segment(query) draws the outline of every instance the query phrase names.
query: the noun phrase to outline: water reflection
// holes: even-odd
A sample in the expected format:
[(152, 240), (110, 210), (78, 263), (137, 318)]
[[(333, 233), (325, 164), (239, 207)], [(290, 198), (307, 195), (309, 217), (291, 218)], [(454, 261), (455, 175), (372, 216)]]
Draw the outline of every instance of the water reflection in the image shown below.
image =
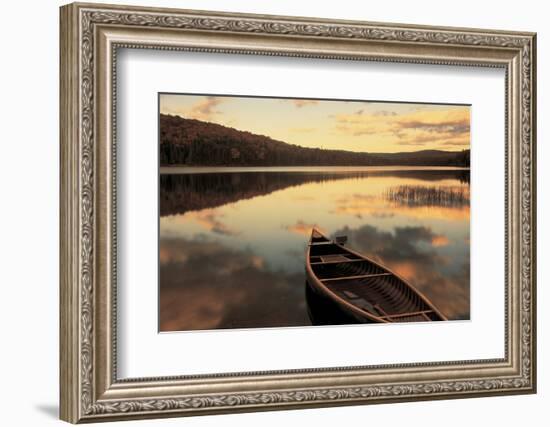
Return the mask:
[[(469, 182), (469, 171), (460, 169), (410, 170), (403, 169), (389, 170), (378, 169), (370, 170), (366, 168), (350, 172), (343, 168), (338, 171), (334, 169), (328, 172), (312, 171), (262, 172), (202, 173), (160, 174), (160, 216), (182, 213), (192, 210), (197, 210), (216, 207), (241, 200), (269, 194), (275, 191), (312, 182), (317, 183), (354, 178), (383, 177), (408, 178), (420, 181), (430, 181), (455, 180), (461, 183)], [(297, 197), (302, 200), (310, 196)]]
[(454, 241), (446, 232), (436, 233), (431, 227), (421, 226), (410, 226), (396, 227), (391, 231), (384, 231), (370, 225), (366, 225), (355, 229), (344, 227), (336, 231), (334, 235), (348, 235), (349, 246), (386, 266), (413, 284), (416, 288), (429, 297), (436, 307), (450, 319), (469, 319), (469, 274), (470, 270), (469, 255), (469, 249), (466, 242)]
[(348, 234), (349, 246), (383, 263), (408, 280), (421, 291), (450, 319), (469, 319), (469, 171), (460, 170), (365, 170), (312, 171), (208, 173), (160, 175), (160, 329), (164, 331), (201, 329), (292, 326), (309, 325), (304, 282), (304, 251), (311, 228), (315, 226), (330, 235)]
[(161, 331), (225, 328), (241, 328), (283, 326), (294, 326), (308, 324), (307, 312), (302, 288), (294, 285), (303, 279), (303, 274), (280, 271), (271, 271), (266, 267), (264, 259), (249, 251), (232, 250), (221, 244), (211, 241), (193, 241), (182, 239), (163, 239), (160, 252), (160, 266), (161, 270), (160, 299)]

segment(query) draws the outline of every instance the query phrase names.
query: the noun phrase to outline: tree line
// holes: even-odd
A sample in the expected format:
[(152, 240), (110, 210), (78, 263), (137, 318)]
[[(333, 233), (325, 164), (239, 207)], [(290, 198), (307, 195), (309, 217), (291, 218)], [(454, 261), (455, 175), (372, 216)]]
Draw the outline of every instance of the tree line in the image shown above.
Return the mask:
[(161, 165), (216, 166), (358, 166), (391, 165), (462, 166), (469, 166), (469, 149), (458, 152), (450, 152), (433, 150), (410, 153), (391, 153), (387, 154), (361, 153), (342, 150), (327, 150), (319, 148), (307, 148), (275, 140), (267, 136), (255, 134), (208, 122), (161, 114), (160, 119), (160, 141), (159, 152)]

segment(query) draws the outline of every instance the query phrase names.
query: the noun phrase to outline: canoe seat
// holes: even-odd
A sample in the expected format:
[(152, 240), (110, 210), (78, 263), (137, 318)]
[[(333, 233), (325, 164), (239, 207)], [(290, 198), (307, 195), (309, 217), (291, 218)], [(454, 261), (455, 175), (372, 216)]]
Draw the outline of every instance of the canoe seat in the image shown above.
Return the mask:
[(346, 256), (339, 254), (336, 254), (332, 255), (324, 255), (320, 256), (322, 262), (325, 263), (330, 262), (334, 262), (349, 261), (349, 257), (348, 259)]
[(353, 300), (354, 305), (377, 316), (384, 316), (385, 312), (384, 313), (378, 305), (378, 304), (374, 305), (368, 301), (362, 298), (358, 299)]
[(351, 299), (355, 299), (360, 298), (360, 297), (351, 291), (347, 290), (343, 290), (342, 292), (347, 298)]
[(306, 268), (309, 286), (323, 290), (331, 300), (339, 304), (346, 313), (351, 312), (357, 320), (368, 322), (412, 322), (446, 320), (414, 287), (376, 262), (365, 256), (344, 247), (344, 240), (330, 240), (317, 230), (313, 229), (307, 252)]
[(343, 290), (341, 293), (356, 306), (377, 316), (383, 316), (387, 314), (377, 305), (379, 304), (374, 304), (374, 305), (365, 299), (357, 295), (353, 292), (348, 290)]

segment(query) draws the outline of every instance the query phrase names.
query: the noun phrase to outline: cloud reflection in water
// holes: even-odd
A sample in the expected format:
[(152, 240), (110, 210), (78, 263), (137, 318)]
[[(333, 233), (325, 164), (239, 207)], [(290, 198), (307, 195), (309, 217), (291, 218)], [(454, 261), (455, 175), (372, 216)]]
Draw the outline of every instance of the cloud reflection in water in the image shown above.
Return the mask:
[(421, 226), (409, 227), (397, 227), (391, 232), (382, 231), (370, 225), (366, 225), (357, 229), (350, 229), (346, 227), (336, 231), (333, 235), (348, 235), (347, 245), (386, 266), (408, 281), (425, 295), (450, 319), (469, 319), (469, 278), (470, 272), (469, 251), (452, 248), (450, 252), (443, 252), (440, 247), (452, 245), (446, 236), (436, 234), (429, 228)]
[(263, 259), (251, 253), (231, 250), (217, 243), (204, 241), (189, 241), (182, 239), (163, 239), (161, 243), (160, 262), (161, 283), (160, 288), (160, 330), (165, 331), (228, 328), (241, 328), (308, 325), (308, 321), (303, 292), (302, 275), (274, 272), (267, 270)]
[(377, 260), (409, 281), (429, 298), (450, 319), (469, 319), (469, 269), (469, 178), (466, 171), (367, 171), (348, 173), (344, 170), (334, 172), (286, 172), (208, 173), (161, 177), (160, 262), (160, 329), (164, 331), (231, 328), (270, 327), (309, 325), (304, 294), (304, 251), (311, 227), (316, 225), (330, 235), (348, 234), (348, 246)]

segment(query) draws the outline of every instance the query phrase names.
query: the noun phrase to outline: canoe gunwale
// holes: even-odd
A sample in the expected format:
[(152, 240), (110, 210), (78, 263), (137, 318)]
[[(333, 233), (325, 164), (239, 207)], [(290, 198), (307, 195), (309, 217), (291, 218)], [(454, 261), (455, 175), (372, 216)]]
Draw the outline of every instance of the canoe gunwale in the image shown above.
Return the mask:
[[(349, 311), (356, 317), (367, 319), (374, 323), (392, 323), (384, 319), (383, 319), (357, 307), (331, 290), (321, 282), (321, 281), (313, 271), (311, 265), (328, 264), (335, 264), (338, 262), (316, 263), (310, 263), (310, 251), (311, 247), (320, 244), (317, 242), (312, 245), (311, 238), (306, 252), (306, 273), (311, 285), (331, 299), (335, 301), (339, 305), (343, 305), (345, 310)], [(316, 232), (328, 241), (328, 243), (331, 243), (329, 239), (317, 230), (313, 228), (312, 233)], [(360, 260), (353, 260), (356, 261), (365, 261), (362, 259)]]
[[(354, 316), (358, 316), (375, 323), (396, 323), (384, 318), (393, 317), (397, 315), (383, 316), (377, 316), (356, 306), (339, 295), (324, 284), (322, 279), (318, 278), (313, 270), (312, 265), (326, 265), (350, 262), (366, 261), (374, 265), (390, 275), (394, 276), (413, 292), (430, 310), (417, 310), (420, 311), (432, 312), (443, 321), (449, 320), (433, 305), (433, 303), (406, 280), (391, 270), (366, 256), (330, 239), (318, 230), (313, 228), (306, 252), (306, 271), (308, 279), (313, 287), (338, 304), (343, 305), (346, 310), (351, 311)], [(311, 263), (310, 260), (311, 253), (310, 252), (312, 246), (319, 246), (328, 244), (333, 244), (360, 258), (355, 260), (343, 261), (315, 262)], [(324, 242), (312, 241), (315, 232), (325, 240)], [(407, 313), (400, 313), (398, 317), (406, 317)], [(336, 281), (335, 278), (328, 278), (328, 282)], [(435, 321), (429, 318), (425, 321)], [(350, 276), (349, 280), (353, 280)]]

